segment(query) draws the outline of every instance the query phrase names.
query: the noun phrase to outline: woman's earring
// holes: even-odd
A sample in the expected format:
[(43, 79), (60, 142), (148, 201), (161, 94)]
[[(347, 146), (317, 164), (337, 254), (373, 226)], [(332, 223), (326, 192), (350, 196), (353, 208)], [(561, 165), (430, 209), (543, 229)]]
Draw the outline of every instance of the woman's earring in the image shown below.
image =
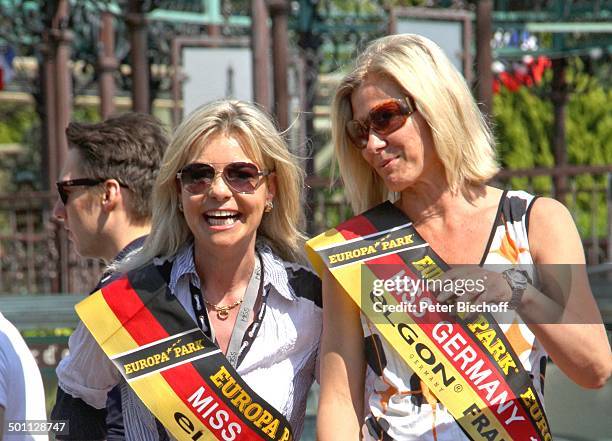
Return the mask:
[(180, 212), (183, 212), (183, 208), (182, 201), (179, 200), (178, 204), (178, 208)]
[(273, 202), (271, 201), (267, 201), (265, 204), (265, 210), (263, 210), (267, 213), (271, 212), (274, 206)]

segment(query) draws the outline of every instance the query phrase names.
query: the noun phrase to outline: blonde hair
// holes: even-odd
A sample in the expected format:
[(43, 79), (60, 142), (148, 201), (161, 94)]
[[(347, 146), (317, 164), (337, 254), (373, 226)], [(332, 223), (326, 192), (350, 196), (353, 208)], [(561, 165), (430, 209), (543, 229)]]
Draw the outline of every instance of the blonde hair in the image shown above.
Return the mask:
[(154, 187), (152, 204), (153, 208), (151, 232), (141, 250), (116, 266), (117, 270), (124, 272), (147, 263), (155, 257), (170, 258), (176, 254), (184, 243), (191, 239), (192, 234), (179, 208), (179, 197), (176, 186), (176, 174), (184, 166), (195, 158), (208, 141), (219, 135), (232, 136), (238, 141), (247, 155), (262, 168), (274, 171), (276, 178), (276, 195), (274, 209), (264, 215), (257, 231), (258, 240), (263, 239), (281, 258), (292, 261), (301, 260), (304, 237), (300, 230), (302, 215), (301, 193), (303, 186), (303, 174), (295, 158), (289, 151), (285, 142), (266, 113), (254, 104), (240, 101), (228, 100), (218, 100), (202, 106), (191, 113), (176, 129), (164, 157)]
[(370, 76), (381, 76), (394, 82), (409, 96), (413, 98), (417, 109), (431, 129), (435, 150), (445, 169), (447, 182), (451, 191), (458, 192), (470, 183), (484, 183), (495, 175), (499, 169), (496, 159), (493, 137), (463, 78), (440, 48), (430, 40), (415, 34), (404, 34), (384, 37), (372, 42), (357, 59), (354, 69), (343, 78), (336, 90), (332, 105), (332, 138), (335, 150), (335, 155), (346, 190), (347, 196), (355, 213), (360, 213), (388, 199), (392, 196), (385, 186), (383, 181), (362, 157), (360, 150), (353, 146), (345, 131), (346, 123), (352, 119), (351, 95)]

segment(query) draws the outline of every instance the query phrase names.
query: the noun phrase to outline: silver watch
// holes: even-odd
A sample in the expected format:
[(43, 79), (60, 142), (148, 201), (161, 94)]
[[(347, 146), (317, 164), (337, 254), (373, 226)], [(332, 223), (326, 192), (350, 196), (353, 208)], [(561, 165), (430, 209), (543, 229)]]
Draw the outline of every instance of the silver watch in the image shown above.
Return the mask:
[(511, 299), (508, 306), (510, 310), (516, 310), (520, 306), (523, 294), (529, 284), (532, 283), (527, 271), (514, 268), (504, 270), (502, 274), (510, 286), (512, 293)]

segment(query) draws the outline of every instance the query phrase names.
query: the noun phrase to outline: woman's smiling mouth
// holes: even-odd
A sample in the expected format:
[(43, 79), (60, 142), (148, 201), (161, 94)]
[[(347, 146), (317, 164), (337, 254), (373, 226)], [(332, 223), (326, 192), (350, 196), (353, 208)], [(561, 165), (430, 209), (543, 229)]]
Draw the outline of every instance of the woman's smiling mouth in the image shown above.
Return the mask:
[(234, 224), (239, 221), (241, 216), (240, 212), (228, 210), (210, 210), (204, 213), (204, 217), (209, 226), (229, 226)]

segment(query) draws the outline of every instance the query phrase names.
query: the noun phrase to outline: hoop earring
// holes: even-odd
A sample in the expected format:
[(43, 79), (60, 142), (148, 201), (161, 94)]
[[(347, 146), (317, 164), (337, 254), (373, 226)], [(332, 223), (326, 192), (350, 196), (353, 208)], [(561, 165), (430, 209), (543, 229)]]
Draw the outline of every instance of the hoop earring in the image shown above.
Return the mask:
[(273, 202), (272, 201), (268, 201), (265, 203), (265, 207), (264, 212), (268, 213), (271, 212), (274, 206)]

